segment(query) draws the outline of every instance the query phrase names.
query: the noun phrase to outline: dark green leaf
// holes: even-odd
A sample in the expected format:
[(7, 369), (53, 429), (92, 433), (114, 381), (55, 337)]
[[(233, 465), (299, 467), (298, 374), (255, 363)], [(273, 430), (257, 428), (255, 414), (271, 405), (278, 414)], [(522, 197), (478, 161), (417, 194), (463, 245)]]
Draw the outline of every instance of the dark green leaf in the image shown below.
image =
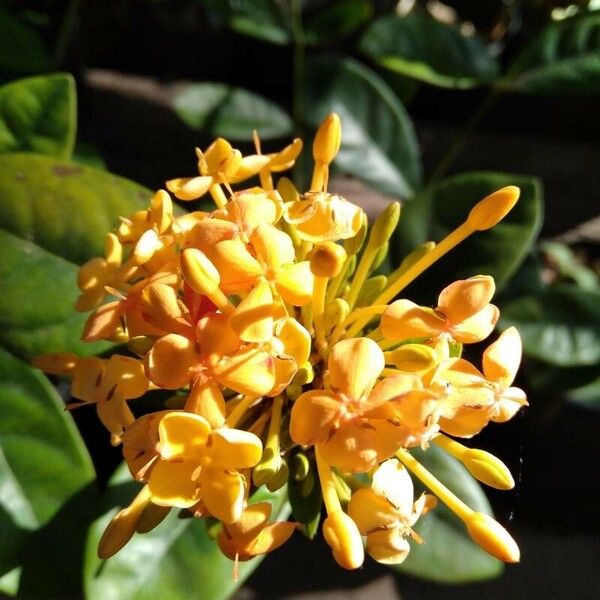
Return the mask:
[(367, 0), (334, 0), (317, 9), (314, 15), (306, 20), (303, 30), (303, 41), (308, 44), (325, 44), (338, 38), (344, 37), (353, 33), (366, 21), (371, 17), (373, 10), (372, 3)]
[(359, 44), (360, 50), (378, 64), (403, 75), (435, 85), (453, 88), (468, 88), (491, 82), (496, 76), (498, 69), (497, 62), (480, 39), (474, 36), (463, 36), (455, 26), (441, 23), (423, 14), (413, 13), (406, 17), (386, 16), (374, 22), (364, 34)]
[(534, 390), (542, 394), (546, 397), (556, 397), (566, 395), (571, 391), (580, 388), (586, 387), (591, 384), (600, 377), (600, 364), (586, 366), (566, 367), (561, 368), (538, 361), (529, 356), (524, 366), (524, 372), (528, 385)]
[(221, 136), (235, 140), (251, 140), (253, 130), (257, 130), (261, 138), (266, 139), (287, 136), (292, 132), (292, 122), (287, 113), (274, 103), (242, 88), (236, 88), (222, 83), (195, 83), (189, 85), (174, 98), (173, 103), (175, 111), (186, 124), (196, 130), (200, 130), (215, 136)]
[(581, 405), (596, 410), (600, 410), (600, 376), (598, 379), (586, 385), (571, 391), (567, 394), (568, 399)]
[[(489, 555), (475, 544), (469, 536), (463, 523), (443, 505), (439, 505), (418, 521), (415, 530), (426, 542), (421, 545), (411, 543), (411, 550), (407, 560), (396, 568), (408, 574), (443, 583), (464, 583), (484, 580), (498, 576), (502, 571), (502, 563)], [(490, 506), (480, 486), (460, 463), (435, 446), (431, 446), (426, 452), (416, 449), (411, 451), (423, 465), (462, 500), (475, 511), (491, 514)]]
[(530, 43), (519, 57), (507, 75), (503, 84), (508, 88), (525, 92), (552, 94), (600, 94), (600, 13), (595, 12), (549, 24), (536, 39)]
[(0, 302), (0, 343), (15, 353), (27, 358), (39, 353), (62, 350), (88, 354), (100, 351), (105, 345), (89, 345), (78, 342), (85, 316), (74, 312), (73, 304), (77, 295), (76, 278), (77, 266), (92, 257), (104, 254), (104, 235), (117, 225), (119, 215), (128, 215), (146, 206), (149, 191), (131, 182), (105, 172), (32, 154), (8, 154), (0, 156), (0, 249), (3, 259), (0, 263), (0, 276), (4, 284)]
[(342, 59), (330, 56), (319, 56), (307, 61), (304, 85), (304, 106), (307, 125), (314, 129), (330, 111), (338, 112), (342, 122), (342, 146), (334, 165), (345, 172), (361, 179), (385, 193), (406, 199), (413, 195), (421, 180), (421, 168), (418, 145), (412, 124), (402, 105), (389, 88), (376, 74), (352, 59)]
[[(84, 574), (86, 597), (107, 600), (126, 598), (130, 600), (146, 599), (151, 597), (169, 600), (200, 598), (204, 600), (226, 600), (259, 564), (260, 559), (240, 563), (239, 581), (235, 583), (232, 578), (233, 562), (222, 555), (215, 541), (209, 538), (203, 520), (199, 519), (178, 517), (177, 511), (173, 511), (158, 527), (149, 533), (135, 536), (120, 552), (102, 564), (96, 554), (98, 541), (109, 520), (115, 514), (114, 509), (94, 524), (90, 532), (86, 552)], [(128, 482), (128, 473), (122, 469), (113, 480), (113, 495), (115, 504), (126, 505), (139, 489), (139, 484)], [(289, 511), (286, 501), (285, 488), (273, 494), (263, 491), (253, 496), (252, 501), (268, 500), (274, 503), (272, 519), (285, 519)]]
[(525, 353), (534, 358), (552, 365), (565, 367), (592, 366), (600, 362), (600, 292), (586, 291), (575, 286), (565, 285), (554, 288), (549, 288), (537, 294), (520, 298), (506, 306), (502, 312), (499, 325), (503, 329), (515, 325), (521, 334)]
[(272, 0), (237, 0), (233, 1), (217, 0), (201, 0), (211, 21), (217, 25), (227, 25), (236, 32), (274, 44), (283, 45), (291, 43), (291, 36), (288, 24), (288, 16), (285, 4)]
[(83, 488), (94, 478), (94, 471), (89, 457), (69, 414), (64, 411), (64, 404), (52, 386), (39, 372), (0, 348), (0, 396), (2, 400), (2, 417), (0, 421), (0, 529), (2, 540), (0, 547), (0, 576), (18, 566), (28, 534), (48, 524), (70, 497)]
[(545, 241), (540, 244), (540, 249), (545, 255), (551, 266), (556, 272), (560, 279), (572, 281), (577, 284), (578, 288), (589, 290), (596, 290), (600, 289), (600, 279), (594, 270), (582, 264), (570, 247), (566, 244), (554, 241)]
[[(288, 484), (288, 490), (289, 500), (292, 512), (292, 516), (294, 520), (304, 525), (304, 534), (312, 540), (318, 531), (323, 500), (320, 485), (315, 479), (316, 471), (316, 465), (312, 462), (311, 469), (306, 478), (302, 481), (296, 481), (291, 472)], [(312, 480), (312, 487), (307, 491), (307, 484)]]
[(18, 74), (25, 74), (43, 71), (50, 68), (49, 52), (43, 40), (36, 30), (22, 22), (4, 10), (0, 8), (0, 71)]
[(71, 158), (76, 134), (76, 99), (75, 82), (70, 74), (54, 74), (33, 77), (16, 81), (0, 87), (0, 153), (26, 151), (35, 152), (62, 159)]
[(431, 305), (443, 287), (455, 280), (481, 274), (493, 275), (499, 291), (526, 257), (527, 252), (535, 240), (541, 226), (543, 208), (541, 183), (536, 178), (505, 173), (475, 172), (458, 175), (441, 181), (426, 189), (412, 202), (404, 207), (394, 243), (399, 260), (416, 246), (428, 240), (439, 241), (465, 220), (471, 208), (482, 198), (494, 191), (508, 185), (518, 185), (521, 189), (521, 196), (515, 207), (500, 223), (490, 230), (476, 233), (427, 270), (409, 289), (410, 297)]

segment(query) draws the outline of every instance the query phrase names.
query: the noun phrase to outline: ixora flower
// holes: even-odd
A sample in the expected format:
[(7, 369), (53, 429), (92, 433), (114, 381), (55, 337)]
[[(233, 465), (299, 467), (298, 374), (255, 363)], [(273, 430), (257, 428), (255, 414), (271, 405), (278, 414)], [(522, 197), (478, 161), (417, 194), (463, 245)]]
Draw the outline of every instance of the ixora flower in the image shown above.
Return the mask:
[[(131, 537), (156, 527), (172, 509), (219, 521), (215, 544), (233, 561), (245, 561), (279, 547), (298, 529), (307, 531), (307, 522), (270, 521), (272, 504), (253, 495), (263, 485), (271, 492), (301, 483), (303, 491), (291, 505), (296, 519), (301, 521), (303, 498), (322, 496), (327, 514), (321, 529), (336, 561), (347, 570), (361, 567), (366, 553), (381, 563), (399, 563), (407, 557), (412, 543), (424, 542), (415, 530), (419, 519), (440, 500), (461, 519), (475, 543), (505, 562), (519, 561), (519, 549), (508, 533), (490, 516), (472, 510), (418, 461), (410, 449), (436, 445), (463, 463), (475, 478), (497, 489), (510, 489), (515, 483), (501, 460), (482, 450), (464, 446), (456, 438), (471, 438), (490, 422), (508, 421), (527, 401), (523, 392), (512, 385), (521, 359), (521, 341), (514, 327), (505, 331), (484, 350), (481, 369), (461, 357), (463, 344), (480, 342), (492, 335), (500, 312), (492, 303), (495, 280), (481, 273), (442, 288), (434, 307), (421, 306), (400, 295), (408, 284), (470, 234), (494, 227), (518, 201), (519, 189), (510, 185), (479, 201), (459, 227), (435, 245), (432, 241), (416, 249), (389, 276), (375, 273), (400, 216), (399, 203), (390, 204), (369, 230), (363, 210), (328, 189), (329, 168), (341, 145), (341, 124), (336, 114), (330, 114), (319, 128), (313, 146), (314, 170), (310, 188), (302, 194), (282, 173), (291, 168), (303, 148), (300, 139), (279, 151), (263, 155), (257, 135), (255, 154), (245, 156), (222, 138), (198, 153), (198, 176), (168, 180), (166, 188), (180, 200), (190, 201), (209, 193), (217, 209), (176, 215), (168, 191), (157, 191), (147, 210), (123, 217), (117, 231), (107, 234), (105, 256), (92, 259), (80, 268), (78, 310), (90, 312), (82, 337), (85, 341), (108, 340), (125, 345), (126, 350), (107, 359), (61, 354), (41, 356), (34, 363), (48, 373), (72, 379), (73, 407), (93, 402), (115, 445), (122, 444), (125, 461), (141, 488), (136, 498), (111, 521), (100, 542), (99, 555), (104, 559), (119, 551)], [(414, 499), (413, 476), (431, 492)], [(231, 188), (252, 178), (251, 187)]]

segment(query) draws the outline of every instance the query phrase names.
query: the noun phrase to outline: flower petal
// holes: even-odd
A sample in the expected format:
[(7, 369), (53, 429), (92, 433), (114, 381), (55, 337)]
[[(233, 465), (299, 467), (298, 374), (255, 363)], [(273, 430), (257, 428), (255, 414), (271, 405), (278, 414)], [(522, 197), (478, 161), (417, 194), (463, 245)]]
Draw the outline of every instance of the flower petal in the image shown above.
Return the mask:
[(289, 264), (278, 271), (275, 276), (275, 283), (277, 290), (285, 301), (295, 306), (306, 306), (312, 299), (314, 284), (314, 276), (311, 270), (309, 261), (303, 261), (295, 264)]
[(487, 379), (498, 383), (504, 388), (509, 387), (513, 382), (520, 364), (522, 355), (522, 345), (520, 336), (516, 328), (510, 327), (501, 334), (499, 338), (484, 351), (483, 356), (483, 371)]
[(327, 440), (335, 430), (340, 414), (341, 407), (339, 399), (323, 390), (313, 390), (304, 393), (296, 400), (292, 408), (290, 424), (290, 434), (294, 442), (303, 445), (310, 445)]
[(210, 438), (210, 445), (209, 454), (214, 464), (226, 469), (241, 469), (253, 467), (260, 461), (262, 453), (262, 444), (259, 438), (251, 432), (223, 427), (212, 432)]
[(495, 283), (492, 277), (483, 275), (479, 275), (463, 280), (459, 280), (446, 287), (440, 294), (438, 300), (438, 308), (447, 318), (451, 325), (456, 325), (471, 317), (483, 309), (491, 300), (495, 291)]
[(218, 385), (211, 381), (202, 381), (199, 379), (193, 386), (186, 401), (184, 410), (201, 416), (206, 419), (213, 430), (222, 426), (225, 421), (226, 411), (225, 401), (222, 393)]
[(255, 286), (236, 308), (229, 320), (229, 325), (240, 339), (247, 342), (257, 343), (269, 341), (273, 336), (273, 297), (270, 284), (263, 280)]
[(213, 182), (213, 178), (210, 176), (196, 176), (198, 177), (186, 178), (178, 178), (167, 181), (166, 184), (167, 189), (179, 199), (185, 201), (197, 199), (204, 195), (209, 189)]
[(352, 495), (348, 508), (348, 514), (354, 520), (362, 535), (366, 535), (370, 532), (378, 529), (395, 525), (398, 520), (395, 507), (382, 495), (377, 493), (371, 488), (361, 488)]
[(385, 497), (396, 507), (397, 511), (404, 522), (408, 523), (412, 515), (414, 498), (414, 488), (412, 480), (405, 467), (397, 459), (390, 459), (382, 463), (374, 473), (372, 485), (373, 490)]
[(250, 241), (256, 252), (258, 258), (269, 267), (272, 271), (276, 272), (287, 264), (293, 263), (295, 259), (295, 252), (292, 240), (288, 234), (267, 223), (263, 223), (256, 228), (251, 237)]
[(245, 496), (245, 481), (243, 476), (236, 471), (226, 471), (220, 468), (210, 466), (203, 468), (200, 477), (202, 493), (202, 499), (206, 507), (213, 516), (227, 524), (238, 521), (242, 515)]
[(213, 262), (220, 274), (221, 280), (220, 285), (222, 290), (226, 293), (236, 293), (248, 290), (256, 281), (259, 277), (263, 275), (263, 270), (260, 264), (250, 253), (243, 242), (237, 239), (230, 239), (218, 243), (210, 254)]
[(370, 392), (385, 365), (385, 361), (383, 353), (379, 346), (372, 340), (368, 338), (354, 338), (340, 341), (333, 346), (328, 363), (332, 387), (336, 388), (354, 400), (359, 400), (366, 394)]
[(161, 420), (158, 427), (159, 439), (158, 449), (163, 459), (178, 459), (195, 460), (197, 465), (207, 453), (207, 444), (210, 432), (210, 425), (203, 417), (194, 414), (181, 411), (172, 411), (165, 415)]
[(380, 329), (386, 340), (396, 341), (413, 338), (432, 338), (440, 334), (446, 328), (446, 322), (431, 309), (419, 306), (410, 300), (402, 299), (394, 302), (386, 309), (381, 318)]
[(198, 466), (194, 461), (173, 461), (159, 460), (154, 465), (149, 475), (148, 485), (152, 498), (152, 502), (160, 506), (169, 506), (181, 508), (188, 508), (200, 501), (200, 492), (198, 484), (192, 477)]
[(375, 560), (383, 564), (399, 564), (403, 562), (409, 554), (410, 546), (407, 540), (402, 533), (402, 529), (398, 528), (394, 528), (373, 532), (368, 535), (366, 547), (368, 554)]
[(452, 337), (457, 341), (464, 343), (476, 343), (488, 337), (494, 329), (499, 317), (499, 310), (494, 304), (488, 304), (481, 310), (469, 318), (454, 326), (450, 330)]
[(268, 352), (250, 349), (223, 359), (214, 367), (213, 371), (216, 378), (221, 384), (243, 394), (261, 396), (270, 392), (276, 384), (274, 359)]
[(295, 319), (290, 317), (286, 317), (278, 320), (275, 324), (274, 331), (276, 337), (283, 343), (284, 353), (294, 359), (297, 365), (302, 365), (307, 361), (310, 355), (311, 345), (311, 338), (309, 332)]

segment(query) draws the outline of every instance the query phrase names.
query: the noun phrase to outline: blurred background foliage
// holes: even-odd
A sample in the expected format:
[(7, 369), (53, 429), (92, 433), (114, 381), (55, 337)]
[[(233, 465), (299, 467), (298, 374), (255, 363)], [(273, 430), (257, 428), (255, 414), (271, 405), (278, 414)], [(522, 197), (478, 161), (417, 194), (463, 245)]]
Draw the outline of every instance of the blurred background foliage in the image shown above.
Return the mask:
[[(229, 577), (230, 563), (216, 552), (202, 521), (174, 518), (101, 566), (94, 553), (102, 523), (133, 495), (132, 485), (117, 467), (119, 456), (86, 408), (74, 420), (63, 409), (64, 388), (52, 385), (27, 363), (32, 356), (49, 351), (108, 352), (107, 345), (84, 345), (78, 340), (84, 318), (73, 311), (77, 265), (102, 252), (104, 235), (120, 216), (138, 210), (165, 178), (193, 172), (192, 145), (203, 146), (220, 134), (248, 151), (253, 129), (258, 131), (267, 150), (297, 134), (309, 141), (318, 122), (333, 109), (342, 117), (343, 137), (334, 180), (373, 213), (391, 198), (403, 200), (402, 220), (380, 270), (387, 271), (419, 243), (439, 239), (456, 226), (480, 197), (504, 185), (519, 184), (523, 195), (516, 209), (493, 231), (473, 237), (408, 289), (410, 298), (432, 306), (440, 289), (457, 278), (488, 272), (497, 279), (502, 329), (516, 324), (523, 338), (525, 354), (522, 378), (533, 406), (525, 424), (515, 424), (507, 442), (497, 430), (483, 436), (523, 474), (522, 512), (534, 524), (541, 496), (550, 490), (563, 505), (572, 490), (548, 487), (538, 467), (553, 460), (570, 462), (552, 449), (569, 439), (568, 431), (556, 435), (561, 418), (598, 424), (600, 404), (600, 312), (598, 184), (585, 179), (573, 190), (559, 178), (576, 159), (568, 151), (582, 134), (587, 148), (600, 132), (597, 114), (600, 81), (600, 2), (565, 0), (445, 0), (139, 0), (92, 2), (45, 0), (0, 0), (0, 276), (4, 284), (0, 302), (0, 363), (2, 398), (0, 433), (0, 590), (19, 597), (160, 598), (226, 598), (235, 588)], [(423, 520), (421, 534), (432, 543), (413, 550), (401, 571), (441, 583), (477, 582), (498, 575), (501, 566), (470, 544), (459, 523), (441, 509)], [(483, 492), (458, 464), (431, 451), (424, 458), (443, 481), (482, 510), (490, 509)], [(529, 146), (517, 130), (530, 119), (555, 127), (562, 149), (549, 165), (536, 156), (545, 141)], [(516, 499), (490, 495), (499, 516), (511, 519)], [(517, 440), (540, 434), (523, 471)], [(317, 497), (313, 511), (303, 513), (289, 490), (294, 519), (310, 524), (321, 507)], [(587, 497), (568, 526), (588, 524), (594, 498)], [(517, 165), (511, 172), (489, 171), (520, 142), (524, 149), (502, 163)], [(581, 476), (584, 465), (572, 471), (582, 496), (598, 488)], [(307, 180), (308, 161), (300, 161), (293, 176), (300, 185)], [(477, 133), (492, 117), (497, 129), (478, 143)], [(548, 217), (543, 231), (544, 194), (540, 174), (546, 180)], [(275, 498), (283, 516), (289, 508), (282, 495)], [(257, 566), (249, 562), (239, 582)], [(518, 141), (507, 146), (502, 134)], [(40, 560), (48, 574), (39, 577)]]

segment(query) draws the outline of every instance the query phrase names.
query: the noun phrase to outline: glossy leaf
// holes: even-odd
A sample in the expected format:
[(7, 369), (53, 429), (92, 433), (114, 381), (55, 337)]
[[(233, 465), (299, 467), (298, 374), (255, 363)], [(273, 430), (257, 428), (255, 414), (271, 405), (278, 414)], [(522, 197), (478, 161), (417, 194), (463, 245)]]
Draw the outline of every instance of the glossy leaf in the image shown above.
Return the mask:
[(55, 74), (45, 76), (40, 76), (19, 80), (0, 87), (0, 153), (10, 152), (29, 151), (65, 159), (71, 158), (76, 132), (76, 101), (75, 82), (70, 74)]
[(8, 154), (0, 156), (0, 249), (3, 259), (0, 263), (0, 276), (4, 284), (0, 302), (0, 343), (25, 359), (43, 352), (69, 350), (87, 354), (99, 351), (107, 345), (89, 345), (78, 342), (85, 316), (74, 312), (73, 304), (77, 295), (76, 278), (77, 266), (92, 257), (103, 254), (105, 234), (118, 224), (118, 215), (127, 215), (146, 206), (150, 192), (134, 183), (105, 172), (32, 154)]
[[(260, 563), (260, 558), (240, 563), (239, 580), (234, 582), (232, 576), (233, 562), (222, 555), (215, 541), (209, 538), (203, 519), (179, 517), (176, 509), (153, 531), (142, 535), (138, 534), (117, 554), (103, 563), (96, 555), (98, 541), (108, 522), (116, 512), (112, 510), (95, 523), (90, 532), (86, 549), (84, 576), (86, 597), (107, 600), (160, 598), (166, 600), (201, 598), (205, 600), (226, 600)], [(131, 481), (126, 470), (121, 468), (112, 482), (111, 498), (114, 504), (124, 505), (130, 502), (141, 486)], [(261, 492), (253, 497), (253, 501), (269, 500), (274, 503), (272, 518), (285, 519), (289, 512), (284, 488), (274, 494)]]
[(588, 408), (600, 411), (600, 377), (588, 384), (579, 388), (573, 390), (566, 395), (568, 399), (581, 405)]
[(525, 49), (511, 69), (502, 85), (515, 90), (533, 93), (558, 94), (600, 94), (600, 13), (592, 12), (548, 25)]
[(420, 244), (429, 240), (439, 241), (464, 221), (473, 205), (490, 193), (507, 185), (518, 185), (521, 189), (521, 196), (515, 207), (500, 223), (490, 230), (474, 234), (431, 267), (410, 286), (411, 297), (430, 305), (434, 302), (442, 288), (455, 280), (481, 274), (494, 276), (498, 292), (503, 287), (524, 260), (541, 227), (543, 209), (541, 184), (536, 178), (525, 176), (491, 172), (473, 172), (451, 177), (436, 183), (419, 194), (415, 201), (405, 206), (392, 246), (398, 260)]
[[(437, 507), (418, 521), (415, 530), (426, 542), (422, 545), (411, 543), (411, 550), (406, 561), (395, 568), (411, 575), (443, 583), (464, 583), (484, 580), (498, 576), (502, 571), (502, 563), (489, 555), (475, 544), (469, 536), (463, 523), (440, 502)], [(421, 463), (462, 500), (474, 510), (491, 514), (491, 508), (480, 486), (460, 463), (435, 446), (431, 446), (424, 452), (418, 449), (411, 450)]]
[(494, 81), (498, 70), (497, 62), (480, 39), (475, 36), (464, 36), (455, 26), (441, 23), (430, 17), (423, 14), (414, 13), (405, 17), (387, 16), (379, 19), (372, 24), (361, 38), (359, 45), (360, 50), (377, 64), (400, 74), (434, 85), (452, 88), (468, 88)]
[(243, 89), (219, 83), (195, 83), (189, 85), (174, 98), (173, 105), (176, 112), (183, 121), (193, 129), (234, 140), (251, 140), (255, 129), (263, 139), (286, 136), (292, 133), (292, 121), (285, 111), (276, 104), (258, 95)]
[(278, 45), (284, 45), (291, 42), (291, 36), (288, 24), (288, 17), (285, 5), (274, 0), (241, 0), (233, 2), (226, 2), (222, 0), (201, 0), (212, 22), (219, 25), (227, 25), (236, 32), (245, 35)]
[(41, 373), (0, 348), (0, 396), (2, 400), (2, 417), (0, 421), (0, 530), (2, 537), (0, 548), (0, 576), (8, 573), (20, 564), (29, 534), (47, 525), (54, 517), (68, 499), (86, 486), (94, 477), (93, 466), (70, 415), (64, 411), (64, 404), (54, 389)]
[(22, 22), (4, 9), (0, 9), (0, 72), (23, 74), (39, 72), (50, 68), (49, 51), (44, 41), (35, 29)]
[(337, 168), (364, 181), (387, 194), (404, 199), (412, 197), (421, 180), (421, 168), (418, 145), (412, 124), (404, 108), (384, 81), (368, 68), (351, 59), (342, 59), (330, 56), (320, 56), (307, 61), (303, 103), (307, 125), (314, 129), (329, 112), (336, 111), (342, 120), (342, 143), (340, 152), (335, 162)]
[(547, 289), (535, 295), (519, 298), (504, 308), (499, 325), (503, 329), (515, 325), (522, 336), (524, 350), (527, 355), (551, 365), (566, 367), (591, 366), (600, 363), (600, 292), (586, 291), (570, 284)]
[(308, 44), (325, 44), (338, 38), (344, 37), (353, 33), (366, 21), (371, 17), (373, 10), (372, 2), (365, 0), (334, 0), (333, 2), (329, 2), (318, 8), (312, 16), (306, 19), (303, 28), (303, 41)]

